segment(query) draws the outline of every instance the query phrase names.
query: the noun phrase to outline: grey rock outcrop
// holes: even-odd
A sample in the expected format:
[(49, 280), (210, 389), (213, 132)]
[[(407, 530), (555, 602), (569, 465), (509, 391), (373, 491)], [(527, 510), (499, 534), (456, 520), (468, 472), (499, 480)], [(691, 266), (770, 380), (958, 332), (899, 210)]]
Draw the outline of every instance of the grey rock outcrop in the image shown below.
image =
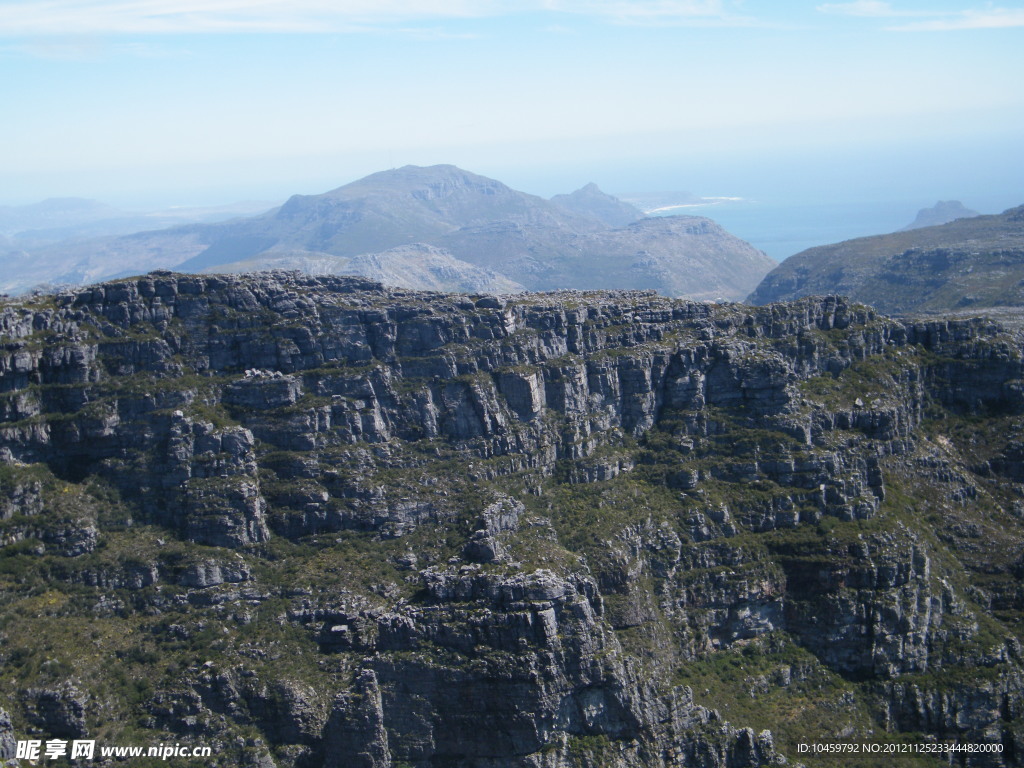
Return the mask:
[(28, 718), (41, 732), (53, 737), (66, 739), (81, 738), (89, 735), (85, 720), (85, 713), (89, 696), (74, 683), (68, 682), (58, 688), (30, 689), (25, 691), (25, 710)]
[(6, 710), (0, 709), (0, 759), (5, 766), (18, 764), (14, 761), (16, 756), (17, 744), (10, 715)]
[(357, 675), (353, 691), (340, 697), (326, 726), (324, 742), (325, 759), (323, 765), (330, 768), (340, 768), (350, 766), (354, 768), (388, 768), (392, 765), (387, 733), (383, 723), (383, 707), (380, 689), (375, 673), (367, 668)]
[(516, 532), (525, 509), (521, 503), (513, 499), (501, 499), (485, 508), (476, 524), (479, 526), (472, 534), (463, 551), (464, 558), (474, 562), (495, 562), (502, 559), (506, 556), (505, 548), (501, 542), (503, 532)]

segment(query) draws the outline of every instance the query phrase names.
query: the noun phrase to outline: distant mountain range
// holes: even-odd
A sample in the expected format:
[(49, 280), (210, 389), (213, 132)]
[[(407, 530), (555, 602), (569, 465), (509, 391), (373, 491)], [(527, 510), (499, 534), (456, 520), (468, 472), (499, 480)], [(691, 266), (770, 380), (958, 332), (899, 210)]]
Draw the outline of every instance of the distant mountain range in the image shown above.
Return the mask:
[(963, 218), (975, 217), (981, 215), (979, 212), (966, 208), (960, 201), (939, 201), (933, 207), (922, 209), (918, 212), (915, 220), (899, 231), (904, 231), (943, 224)]
[(0, 236), (10, 245), (25, 248), (56, 243), (67, 240), (126, 234), (139, 231), (197, 222), (209, 223), (262, 212), (272, 207), (270, 203), (250, 201), (211, 207), (176, 207), (146, 211), (127, 211), (90, 199), (70, 197), (48, 199), (41, 202), (23, 206), (0, 206)]
[(748, 298), (751, 303), (763, 304), (818, 294), (843, 294), (890, 314), (1024, 305), (1024, 205), (999, 214), (957, 219), (941, 225), (918, 228), (808, 249), (787, 259), (771, 272)]
[[(308, 271), (360, 269), (412, 288), (477, 291), (522, 288), (531, 290), (615, 288), (654, 289), (666, 295), (705, 299), (741, 300), (775, 264), (767, 256), (708, 220), (696, 217), (641, 218), (643, 213), (590, 185), (573, 193), (548, 200), (513, 190), (497, 181), (447, 165), (424, 167), (408, 166), (378, 173), (321, 195), (291, 197), (284, 205), (258, 216), (211, 224), (196, 224), (40, 248), (8, 259), (8, 271), (0, 290), (19, 291), (41, 282), (80, 283), (163, 268), (194, 272), (249, 271), (291, 265)], [(423, 269), (413, 263), (424, 257), (433, 265)]]
[(93, 200), (78, 198), (51, 198), (38, 203), (22, 206), (0, 206), (0, 234), (10, 237), (35, 231), (42, 231), (73, 227), (105, 220), (121, 218), (127, 215), (124, 211)]

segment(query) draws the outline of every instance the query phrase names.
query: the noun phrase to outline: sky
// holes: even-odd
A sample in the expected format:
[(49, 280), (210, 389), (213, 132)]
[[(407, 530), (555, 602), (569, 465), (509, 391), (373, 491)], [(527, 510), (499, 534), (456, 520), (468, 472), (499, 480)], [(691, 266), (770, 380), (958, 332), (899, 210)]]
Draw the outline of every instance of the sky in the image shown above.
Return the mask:
[(768, 0), (102, 0), (0, 0), (0, 205), (28, 204), (52, 196), (82, 196), (129, 208), (284, 199), (292, 193), (315, 194), (389, 167), (451, 163), (538, 195), (566, 192), (592, 181), (618, 195), (667, 190), (785, 201), (960, 199), (985, 213), (1024, 203), (1024, 2), (957, 0), (859, 0), (823, 3)]

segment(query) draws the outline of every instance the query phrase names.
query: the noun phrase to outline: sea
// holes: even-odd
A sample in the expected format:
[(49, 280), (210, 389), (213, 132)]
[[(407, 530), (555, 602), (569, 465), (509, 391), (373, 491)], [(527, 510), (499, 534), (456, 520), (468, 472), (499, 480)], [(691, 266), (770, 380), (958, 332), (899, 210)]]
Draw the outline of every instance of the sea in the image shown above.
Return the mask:
[(737, 198), (702, 198), (700, 202), (674, 204), (663, 198), (663, 203), (644, 212), (649, 216), (684, 215), (709, 217), (730, 233), (750, 243), (778, 262), (811, 247), (839, 242), (855, 238), (894, 232), (912, 223), (920, 209), (931, 206), (936, 202), (906, 201), (837, 202), (823, 203), (768, 202)]

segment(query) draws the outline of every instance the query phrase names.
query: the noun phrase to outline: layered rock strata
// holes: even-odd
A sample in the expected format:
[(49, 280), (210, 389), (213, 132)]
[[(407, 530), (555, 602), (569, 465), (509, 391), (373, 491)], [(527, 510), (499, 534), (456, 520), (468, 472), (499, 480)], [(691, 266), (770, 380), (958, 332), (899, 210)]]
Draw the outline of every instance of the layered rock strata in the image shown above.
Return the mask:
[[(1017, 765), (1024, 754), (1020, 636), (1024, 397), (1021, 339), (985, 320), (899, 323), (832, 296), (758, 308), (671, 300), (646, 292), (557, 293), (501, 298), (388, 290), (365, 280), (277, 274), (195, 277), (157, 274), (4, 305), (0, 313), (0, 532), (7, 618), (3, 704), (17, 734), (109, 734), (111, 721), (129, 718), (159, 738), (197, 735), (218, 746), (218, 765), (500, 766), (755, 766), (796, 760), (795, 745), (807, 739), (894, 743), (916, 737), (989, 745), (987, 751), (958, 755), (966, 765)], [(65, 639), (42, 634), (61, 624), (74, 628)]]

